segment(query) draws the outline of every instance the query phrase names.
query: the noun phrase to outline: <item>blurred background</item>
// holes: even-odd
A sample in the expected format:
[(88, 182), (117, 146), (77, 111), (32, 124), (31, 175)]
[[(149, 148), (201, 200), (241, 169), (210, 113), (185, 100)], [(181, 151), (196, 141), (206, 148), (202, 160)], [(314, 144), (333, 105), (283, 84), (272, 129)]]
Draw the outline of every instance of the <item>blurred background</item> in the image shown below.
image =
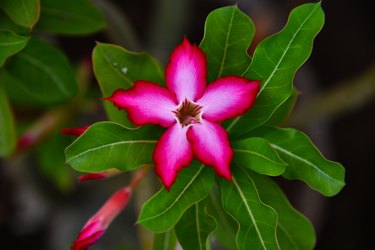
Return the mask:
[[(317, 234), (317, 250), (373, 249), (373, 241), (375, 218), (372, 207), (375, 197), (374, 181), (375, 167), (373, 159), (375, 136), (375, 20), (371, 1), (342, 1), (323, 1), (322, 5), (326, 15), (325, 26), (315, 41), (312, 56), (298, 72), (294, 81), (300, 93), (294, 112), (282, 126), (296, 127), (306, 132), (328, 159), (341, 162), (346, 169), (346, 187), (335, 197), (327, 198), (312, 190), (299, 181), (286, 181), (277, 179), (296, 208), (312, 220)], [(67, 145), (75, 138), (67, 136), (59, 136), (60, 124), (55, 124), (37, 145), (6, 159), (0, 159), (0, 235), (1, 249), (23, 249), (54, 250), (67, 249), (85, 223), (114, 191), (129, 180), (124, 174), (107, 180), (77, 184), (76, 179), (78, 174), (64, 164), (64, 147), (55, 145)], [(107, 119), (99, 101), (100, 92), (91, 71), (90, 58), (96, 41), (114, 43), (133, 51), (148, 51), (165, 65), (172, 50), (186, 36), (198, 45), (202, 38), (205, 18), (210, 12), (219, 7), (238, 3), (239, 7), (252, 18), (257, 29), (250, 53), (261, 40), (278, 31), (285, 25), (290, 9), (309, 1), (275, 0), (241, 0), (237, 1), (211, 0), (144, 0), (136, 1), (94, 0), (92, 1), (103, 14), (107, 23), (107, 28), (97, 34), (81, 37), (56, 36), (40, 33), (64, 51), (77, 69), (78, 78), (89, 86), (88, 95), (92, 101), (71, 117), (72, 126), (80, 126)], [(92, 249), (139, 249), (135, 224), (139, 204), (132, 204), (114, 222), (107, 232)], [(15, 106), (16, 121), (21, 117), (44, 117), (42, 111)], [(55, 149), (53, 155), (43, 153), (46, 147)], [(56, 160), (56, 167), (44, 164)], [(63, 144), (55, 142), (63, 140)]]

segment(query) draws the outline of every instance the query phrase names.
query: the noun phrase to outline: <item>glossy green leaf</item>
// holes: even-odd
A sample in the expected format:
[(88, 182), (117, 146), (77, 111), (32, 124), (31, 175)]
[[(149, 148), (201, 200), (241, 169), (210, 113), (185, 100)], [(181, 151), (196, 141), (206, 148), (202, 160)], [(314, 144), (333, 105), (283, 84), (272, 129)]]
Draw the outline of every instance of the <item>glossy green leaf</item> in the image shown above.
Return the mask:
[(252, 178), (257, 188), (260, 197), (262, 201), (273, 208), (278, 213), (277, 235), (279, 244), (281, 249), (290, 250), (306, 250), (313, 249), (315, 244), (316, 239), (314, 229), (309, 220), (292, 207), (287, 198), (279, 186), (273, 181), (265, 176), (259, 175), (248, 170), (248, 173)]
[(16, 137), (14, 121), (13, 115), (4, 89), (1, 83), (0, 84), (0, 156), (8, 156), (13, 152), (16, 142)]
[(77, 85), (73, 71), (65, 55), (59, 50), (49, 44), (36, 39), (32, 38), (24, 49), (12, 57), (7, 63), (5, 69), (6, 73), (2, 75), (1, 80), (6, 83), (10, 99), (18, 103), (32, 106), (45, 105), (60, 103), (67, 101), (77, 93)]
[(20, 35), (24, 35), (27, 36), (30, 32), (30, 30), (28, 28), (21, 26), (18, 25), (11, 20), (4, 12), (0, 10), (0, 30), (10, 30)]
[(299, 95), (299, 91), (294, 87), (294, 89), (292, 95), (280, 106), (277, 109), (272, 115), (271, 117), (267, 122), (268, 125), (278, 125), (282, 124), (286, 122), (290, 116), (297, 101), (297, 99)]
[(112, 168), (116, 168), (120, 170), (129, 171), (139, 167), (143, 165), (152, 163), (152, 153), (156, 142), (160, 135), (153, 127), (143, 127), (135, 129), (127, 128), (115, 123), (109, 122), (98, 122), (93, 125), (67, 148), (65, 152), (66, 158), (66, 162), (78, 171), (87, 172), (100, 172)]
[(175, 231), (180, 244), (184, 249), (189, 249), (202, 250), (211, 249), (209, 237), (211, 233), (215, 230), (216, 226), (215, 220), (210, 216), (206, 212), (206, 205), (208, 201), (204, 200), (200, 202), (195, 204), (186, 211), (180, 220), (175, 227)]
[(223, 207), (237, 222), (239, 226), (236, 241), (238, 249), (248, 250), (249, 249), (280, 249), (276, 237), (277, 215), (273, 209), (261, 201), (256, 187), (254, 182), (249, 174), (239, 166), (235, 165), (232, 169), (233, 176), (232, 174), (233, 184), (224, 180), (220, 181), (222, 196)]
[(215, 237), (225, 249), (232, 250), (237, 250), (236, 243), (236, 237), (238, 229), (238, 226), (236, 222), (230, 215), (225, 212), (221, 202), (221, 198), (219, 193), (215, 188), (214, 191), (209, 193), (209, 201), (207, 205), (207, 213), (214, 218), (217, 226), (214, 232)]
[(324, 15), (320, 3), (312, 3), (302, 5), (294, 9), (291, 13), (288, 22), (282, 31), (272, 36), (267, 38), (258, 45), (256, 49), (249, 69), (242, 75), (250, 79), (262, 79), (259, 93), (256, 102), (250, 110), (246, 114), (227, 123), (227, 130), (234, 135), (240, 135), (267, 122), (275, 111), (285, 102), (292, 93), (293, 89), (293, 79), (297, 70), (307, 59), (311, 53), (314, 38), (321, 29), (324, 23)]
[(140, 213), (137, 223), (141, 224), (150, 230), (158, 233), (166, 231), (172, 228), (179, 220), (187, 209), (207, 196), (211, 189), (214, 183), (214, 172), (209, 168), (204, 166), (197, 162), (193, 162), (189, 167), (185, 168), (179, 173), (176, 181), (172, 186), (169, 193), (164, 187), (156, 194), (145, 203)]
[[(114, 91), (119, 88), (128, 88), (132, 87), (135, 80), (146, 80), (158, 83), (163, 83), (163, 71), (159, 63), (148, 54), (146, 53), (136, 53), (128, 51), (118, 46), (108, 44), (98, 43), (93, 52), (93, 64), (95, 76), (99, 83), (103, 96), (106, 97), (111, 96)], [(107, 101), (104, 105), (109, 119), (127, 126), (134, 126), (126, 117), (125, 111), (120, 111)]]
[(345, 170), (341, 164), (334, 162), (325, 159), (319, 151), (305, 134), (295, 129), (282, 129), (265, 126), (257, 129), (251, 132), (250, 136), (257, 136), (262, 137), (268, 140), (273, 148), (277, 151), (280, 157), (288, 164), (283, 176), (289, 179), (298, 179), (304, 181), (312, 188), (327, 196), (332, 196), (338, 193), (344, 186)]
[(28, 42), (29, 38), (29, 37), (17, 35), (17, 34), (11, 31), (5, 30), (0, 30), (0, 66), (1, 68), (4, 64), (6, 59), (11, 56), (15, 54), (24, 48)]
[(176, 249), (177, 239), (173, 229), (170, 230), (163, 233), (157, 234), (154, 235), (153, 250), (174, 250)]
[(255, 29), (251, 19), (236, 6), (218, 8), (209, 14), (206, 20), (204, 37), (200, 45), (200, 46), (206, 54), (208, 66), (208, 81), (210, 82), (219, 77), (230, 75), (240, 75), (245, 72), (250, 63), (251, 60), (247, 53), (248, 48), (254, 35)]
[(39, 0), (0, 0), (0, 6), (3, 10), (10, 18), (12, 20), (19, 25), (32, 29), (34, 25), (35, 25), (39, 18), (40, 12), (40, 4)]
[(48, 179), (62, 192), (67, 192), (73, 188), (73, 183), (72, 170), (65, 163), (65, 159), (64, 150), (67, 145), (72, 142), (72, 138), (68, 136), (57, 133), (45, 143), (38, 148), (37, 153), (40, 172)]
[(100, 30), (105, 27), (105, 22), (103, 17), (99, 11), (87, 0), (66, 0), (62, 1), (50, 0), (41, 0), (41, 17), (39, 23), (38, 21), (37, 29), (64, 35), (83, 35), (92, 33)]
[(280, 158), (276, 152), (271, 146), (268, 141), (262, 138), (257, 137), (253, 137), (242, 140), (236, 141), (232, 143), (232, 147), (235, 153), (234, 162), (242, 166), (253, 170), (258, 173), (266, 175), (273, 176), (281, 175), (285, 170), (286, 163), (282, 160)]

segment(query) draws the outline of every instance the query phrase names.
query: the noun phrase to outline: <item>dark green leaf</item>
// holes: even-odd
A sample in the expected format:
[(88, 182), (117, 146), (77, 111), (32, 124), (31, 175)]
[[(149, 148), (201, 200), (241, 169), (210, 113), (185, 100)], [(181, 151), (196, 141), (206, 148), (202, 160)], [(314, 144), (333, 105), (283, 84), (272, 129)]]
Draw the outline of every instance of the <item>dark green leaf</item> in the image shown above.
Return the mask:
[(204, 200), (200, 202), (195, 204), (186, 211), (180, 220), (175, 227), (175, 231), (180, 244), (185, 249), (190, 249), (201, 250), (210, 249), (210, 244), (209, 237), (211, 233), (215, 230), (216, 226), (215, 220), (206, 213), (206, 205), (208, 201)]
[(305, 62), (311, 53), (313, 41), (315, 37), (322, 28), (324, 21), (324, 15), (320, 3), (313, 3), (300, 6), (294, 9), (291, 13), (288, 22), (282, 31), (272, 36), (267, 38), (258, 45), (254, 53), (253, 59), (249, 68), (243, 75), (250, 79), (261, 79), (262, 81), (256, 102), (249, 112), (242, 116), (236, 118), (228, 123), (227, 130), (234, 135), (240, 135), (267, 122), (275, 111), (285, 102), (292, 93), (293, 89), (293, 79), (297, 69)]
[(344, 186), (345, 169), (339, 163), (326, 160), (305, 134), (295, 129), (282, 129), (265, 126), (257, 129), (251, 132), (250, 136), (257, 136), (265, 138), (270, 142), (272, 147), (276, 150), (281, 158), (288, 164), (283, 176), (289, 179), (298, 179), (304, 181), (312, 188), (327, 196), (332, 196), (338, 193)]
[(315, 244), (316, 239), (314, 229), (309, 220), (292, 207), (284, 193), (277, 184), (265, 176), (259, 175), (253, 172), (248, 171), (256, 185), (261, 199), (263, 202), (275, 209), (278, 215), (278, 219), (277, 236), (281, 249), (290, 250), (306, 250), (313, 249)]
[(253, 37), (255, 30), (254, 26), (250, 18), (235, 6), (228, 7), (225, 7), (215, 10), (208, 15), (205, 25), (205, 34), (200, 46), (206, 54), (208, 65), (208, 80), (210, 82), (219, 77), (230, 75), (240, 75), (245, 72), (250, 63), (251, 60), (247, 53), (247, 50)]
[(32, 38), (29, 42), (25, 49), (18, 53), (10, 59), (5, 68), (6, 73), (2, 75), (2, 79), (6, 84), (10, 99), (21, 104), (36, 106), (41, 105), (61, 103), (68, 100), (77, 93), (77, 86), (72, 68), (71, 68), (67, 59), (62, 52), (49, 44)]
[(260, 199), (257, 189), (251, 176), (239, 166), (235, 165), (232, 169), (233, 177), (232, 175), (233, 183), (223, 180), (220, 181), (222, 195), (223, 207), (237, 222), (239, 226), (236, 241), (238, 249), (248, 250), (249, 249), (280, 249), (276, 237), (277, 215), (275, 211), (270, 207), (264, 204)]
[(15, 33), (11, 31), (5, 30), (0, 30), (0, 66), (1, 68), (4, 64), (6, 59), (11, 56), (15, 54), (24, 48), (28, 42), (28, 41), (30, 37), (22, 36), (18, 35)]
[(235, 162), (240, 165), (253, 170), (259, 173), (272, 176), (276, 176), (282, 174), (285, 170), (286, 163), (282, 160), (280, 158), (274, 149), (270, 145), (268, 141), (262, 138), (257, 137), (253, 137), (242, 140), (233, 142), (232, 145), (235, 154), (234, 161)]
[(224, 210), (221, 203), (221, 198), (219, 193), (215, 190), (209, 194), (209, 201), (207, 207), (207, 213), (215, 219), (217, 226), (214, 234), (218, 241), (227, 249), (233, 250), (237, 250), (236, 243), (236, 235), (238, 230), (238, 226), (235, 220), (228, 214)]
[(37, 29), (64, 35), (83, 35), (99, 31), (101, 29), (105, 27), (105, 22), (100, 12), (87, 0), (66, 0), (62, 1), (58, 0), (41, 0), (41, 17), (39, 23), (38, 21)]
[(64, 150), (67, 145), (72, 141), (71, 137), (57, 133), (44, 144), (39, 147), (37, 152), (38, 156), (39, 167), (42, 174), (52, 182), (62, 192), (66, 192), (73, 188), (73, 182), (72, 171), (70, 167), (65, 164), (65, 159)]
[(127, 128), (115, 123), (107, 122), (98, 122), (93, 125), (67, 148), (65, 152), (66, 156), (66, 162), (71, 165), (74, 169), (84, 172), (100, 172), (111, 168), (115, 168), (126, 171), (132, 170), (146, 164), (152, 163), (152, 154), (155, 144), (160, 136), (153, 127), (143, 127), (135, 129)]
[(7, 156), (11, 154), (12, 153), (16, 143), (16, 137), (14, 121), (12, 112), (9, 103), (7, 99), (7, 95), (0, 81), (0, 156)]
[(40, 13), (40, 4), (39, 0), (0, 0), (0, 6), (4, 11), (13, 21), (19, 25), (32, 29), (38, 20)]
[[(135, 80), (146, 80), (158, 83), (163, 83), (163, 72), (159, 63), (149, 55), (146, 53), (136, 53), (130, 52), (118, 46), (108, 44), (98, 43), (93, 52), (93, 64), (95, 76), (99, 83), (103, 96), (106, 97), (111, 96), (114, 91), (119, 88), (128, 88), (132, 87)], [(110, 120), (120, 123), (127, 126), (133, 126), (131, 122), (126, 117), (125, 111), (120, 111), (111, 104), (107, 102), (104, 105)]]
[(173, 229), (163, 233), (157, 234), (156, 233), (154, 237), (153, 250), (174, 250), (176, 249), (177, 239)]
[(169, 193), (164, 187), (155, 195), (145, 203), (141, 211), (137, 222), (143, 225), (150, 230), (158, 233), (166, 231), (172, 228), (179, 220), (187, 209), (207, 196), (213, 186), (214, 180), (214, 174), (212, 169), (205, 167), (197, 162), (193, 162), (189, 167), (185, 168), (180, 172), (176, 181), (172, 186)]
[(9, 30), (21, 35), (27, 35), (31, 32), (28, 29), (28, 28), (20, 26), (13, 22), (4, 12), (0, 10), (0, 29), (3, 30)]

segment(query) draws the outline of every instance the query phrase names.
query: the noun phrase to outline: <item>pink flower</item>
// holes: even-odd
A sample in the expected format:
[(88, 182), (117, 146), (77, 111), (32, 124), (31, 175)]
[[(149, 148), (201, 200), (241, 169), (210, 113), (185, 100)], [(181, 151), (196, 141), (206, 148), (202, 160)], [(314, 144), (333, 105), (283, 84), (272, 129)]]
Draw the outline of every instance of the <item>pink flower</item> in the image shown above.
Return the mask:
[(138, 126), (149, 124), (156, 124), (168, 128), (157, 143), (154, 151), (153, 158), (155, 165), (155, 170), (168, 190), (175, 181), (178, 173), (185, 166), (189, 166), (194, 156), (205, 165), (212, 166), (217, 174), (231, 180), (230, 164), (233, 157), (233, 152), (231, 148), (227, 133), (219, 123), (225, 120), (242, 115), (252, 106), (259, 91), (259, 81), (254, 81), (235, 76), (228, 76), (217, 79), (206, 86), (206, 58), (204, 52), (195, 45), (191, 45), (186, 38), (173, 52), (165, 71), (166, 89), (154, 83), (146, 81), (136, 81), (133, 87), (127, 90), (119, 89), (115, 91), (111, 97), (104, 99), (111, 101), (119, 108), (127, 111), (129, 120)]
[(104, 233), (107, 228), (113, 220), (124, 208), (127, 205), (132, 193), (132, 187), (124, 187), (116, 192), (103, 206), (85, 225), (71, 247), (71, 250), (86, 250), (90, 246), (96, 242)]

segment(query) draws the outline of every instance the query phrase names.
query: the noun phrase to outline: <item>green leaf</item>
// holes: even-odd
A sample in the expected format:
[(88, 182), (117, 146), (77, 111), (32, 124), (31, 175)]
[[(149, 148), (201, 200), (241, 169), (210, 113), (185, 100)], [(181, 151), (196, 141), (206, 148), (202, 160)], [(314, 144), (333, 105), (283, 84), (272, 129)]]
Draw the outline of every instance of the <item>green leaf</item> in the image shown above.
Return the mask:
[(137, 223), (141, 224), (150, 230), (158, 233), (166, 231), (172, 228), (179, 220), (187, 209), (207, 196), (211, 189), (214, 183), (214, 174), (212, 169), (205, 167), (197, 162), (193, 162), (189, 167), (185, 168), (180, 172), (176, 181), (172, 186), (169, 193), (164, 187), (144, 204), (139, 216)]
[(70, 191), (73, 187), (73, 183), (72, 170), (65, 163), (65, 159), (64, 150), (67, 145), (72, 142), (71, 137), (57, 133), (45, 143), (38, 148), (37, 153), (40, 172), (54, 184), (61, 192), (65, 192)]
[(239, 226), (236, 241), (238, 249), (242, 249), (246, 250), (251, 249), (280, 249), (276, 237), (277, 215), (275, 211), (270, 207), (264, 204), (260, 199), (257, 189), (251, 176), (239, 166), (232, 167), (232, 176), (233, 184), (223, 180), (220, 181), (222, 195), (223, 207), (237, 222)]
[(254, 26), (250, 18), (246, 14), (239, 10), (237, 6), (218, 8), (209, 14), (206, 20), (204, 37), (200, 45), (200, 46), (206, 54), (208, 66), (208, 81), (210, 82), (219, 77), (230, 75), (240, 75), (246, 70), (249, 65), (251, 60), (247, 53), (247, 50), (253, 37), (255, 30)]
[(98, 122), (93, 125), (71, 144), (65, 151), (66, 157), (66, 162), (71, 165), (74, 169), (84, 172), (100, 172), (111, 168), (115, 168), (126, 171), (133, 170), (143, 165), (152, 163), (152, 153), (156, 142), (160, 135), (153, 127), (147, 126), (135, 129), (127, 128), (115, 123), (109, 122)]
[[(114, 91), (119, 88), (128, 88), (132, 87), (135, 80), (145, 80), (159, 83), (163, 83), (163, 71), (159, 63), (148, 54), (143, 52), (141, 53), (136, 53), (128, 51), (118, 46), (112, 45), (110, 44), (98, 43), (93, 52), (93, 64), (95, 76), (99, 83), (103, 96), (106, 97), (111, 96)], [(106, 102), (104, 105), (109, 119), (127, 126), (134, 126), (126, 117), (125, 111), (120, 111), (110, 103)]]
[(19, 25), (32, 29), (34, 25), (35, 25), (39, 18), (40, 12), (40, 4), (39, 0), (0, 0), (0, 6), (3, 10), (10, 18), (12, 20)]
[(287, 198), (279, 186), (273, 181), (265, 176), (259, 175), (253, 172), (248, 171), (257, 187), (261, 200), (275, 209), (278, 215), (277, 234), (278, 239), (281, 249), (292, 250), (306, 250), (313, 249), (315, 244), (316, 239), (314, 229), (309, 220), (292, 207)]
[(174, 250), (176, 249), (177, 239), (173, 229), (163, 233), (157, 234), (154, 235), (153, 250)]
[(0, 29), (3, 30), (9, 30), (21, 35), (27, 35), (30, 33), (30, 29), (29, 31), (28, 28), (20, 26), (13, 22), (4, 12), (0, 10)]
[(215, 220), (210, 216), (206, 212), (206, 205), (208, 201), (204, 200), (200, 202), (195, 204), (186, 211), (180, 220), (175, 227), (175, 231), (180, 244), (185, 249), (192, 249), (201, 250), (210, 249), (210, 244), (209, 237), (211, 233), (215, 230), (216, 226)]
[(261, 174), (273, 176), (281, 175), (285, 170), (286, 163), (282, 160), (280, 158), (274, 149), (270, 145), (267, 140), (257, 137), (253, 137), (242, 140), (233, 142), (232, 147), (235, 153), (234, 162), (242, 166), (253, 170)]
[(11, 56), (15, 54), (24, 48), (28, 42), (28, 41), (30, 37), (22, 36), (18, 35), (15, 33), (11, 31), (5, 30), (0, 30), (0, 66), (1, 68), (4, 64), (6, 59)]
[(74, 73), (65, 55), (59, 50), (49, 44), (33, 38), (29, 42), (25, 49), (13, 56), (7, 63), (5, 68), (5, 72), (1, 77), (6, 84), (10, 99), (21, 104), (35, 106), (55, 104), (67, 101), (77, 93), (77, 85), (75, 79)]
[(64, 35), (84, 35), (99, 31), (100, 30), (105, 27), (105, 22), (103, 17), (99, 11), (87, 0), (66, 0), (62, 1), (50, 0), (41, 0), (41, 17), (39, 23), (38, 21), (37, 29)]
[(277, 109), (272, 115), (270, 119), (267, 122), (268, 125), (278, 125), (282, 124), (286, 122), (290, 116), (296, 103), (297, 99), (299, 95), (299, 91), (294, 87), (292, 95), (280, 106)]
[(254, 105), (245, 115), (236, 118), (228, 123), (227, 129), (233, 135), (238, 136), (267, 122), (275, 111), (285, 102), (292, 93), (293, 89), (293, 79), (297, 70), (307, 59), (311, 53), (314, 38), (321, 29), (324, 23), (324, 14), (322, 9), (320, 3), (311, 3), (302, 5), (294, 9), (291, 13), (288, 22), (282, 31), (272, 36), (267, 38), (258, 45), (254, 53), (253, 59), (248, 71), (243, 74), (246, 78), (253, 79), (261, 79), (262, 81), (257, 99)]
[(305, 134), (295, 129), (283, 129), (266, 126), (253, 131), (246, 136), (257, 136), (262, 137), (268, 140), (273, 148), (277, 151), (280, 157), (288, 164), (283, 176), (289, 179), (298, 179), (304, 181), (312, 188), (327, 196), (332, 196), (338, 193), (344, 186), (345, 169), (339, 163), (326, 160)]
[(16, 142), (16, 137), (14, 121), (13, 114), (10, 107), (5, 91), (1, 83), (0, 84), (0, 156), (8, 156), (13, 152)]

